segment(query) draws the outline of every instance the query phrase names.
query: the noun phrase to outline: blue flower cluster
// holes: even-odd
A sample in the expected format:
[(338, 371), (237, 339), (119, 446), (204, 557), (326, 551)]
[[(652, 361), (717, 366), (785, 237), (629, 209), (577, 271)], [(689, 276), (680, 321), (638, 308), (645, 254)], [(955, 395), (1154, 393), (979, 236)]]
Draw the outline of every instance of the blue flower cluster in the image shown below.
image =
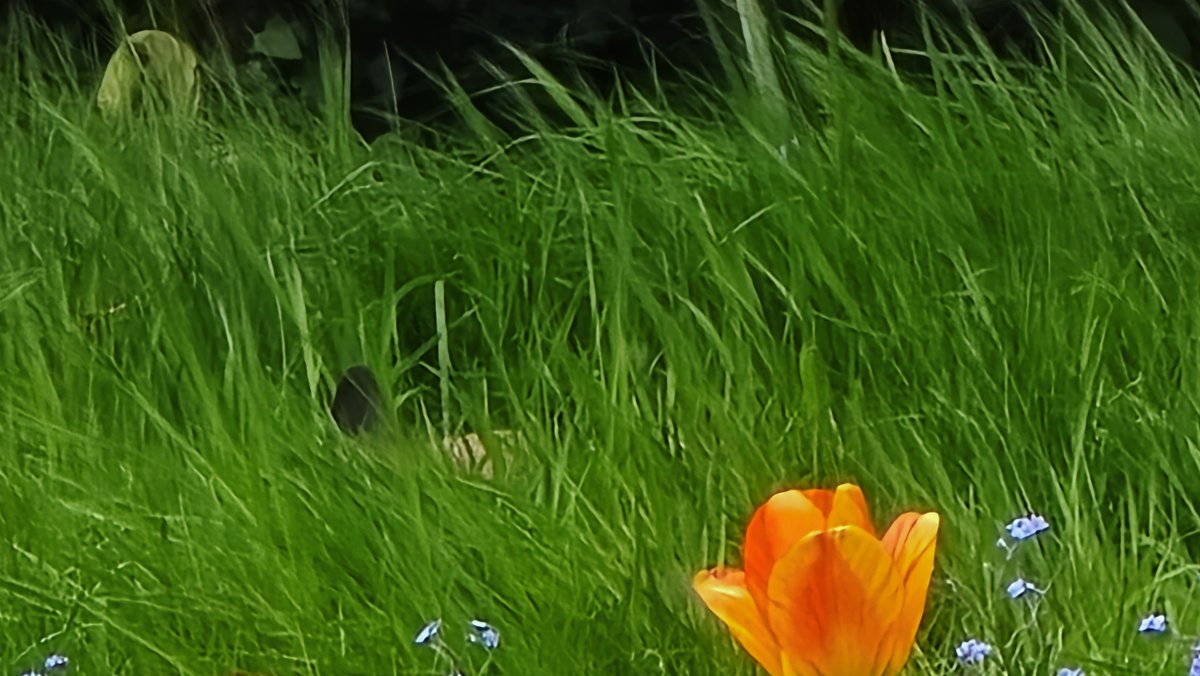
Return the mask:
[[(479, 620), (471, 620), (468, 625), (468, 631), (466, 637), (468, 643), (479, 645), (489, 651), (494, 650), (499, 646), (500, 638), (499, 631), (486, 622)], [(440, 633), (444, 622), (439, 618), (429, 622), (421, 628), (414, 640), (414, 644), (421, 646), (431, 645), (440, 640)]]
[(69, 667), (69, 660), (66, 656), (59, 654), (53, 654), (44, 659), (41, 671), (35, 669), (22, 672), (22, 676), (58, 676), (66, 673)]
[[(1013, 520), (1004, 527), (1008, 537), (1000, 536), (996, 546), (1005, 550), (1009, 559), (1015, 554), (1018, 545), (1050, 529), (1049, 523), (1043, 516), (1032, 513)], [(956, 659), (964, 668), (982, 665), (994, 652), (993, 646), (972, 638), (961, 643), (956, 649)], [(1168, 620), (1164, 613), (1152, 613), (1142, 618), (1136, 630), (1142, 635), (1163, 635), (1169, 632)], [(1007, 595), (1014, 600), (1034, 596), (1044, 595), (1047, 590), (1036, 586), (1023, 577), (1018, 577), (1004, 588)], [(1200, 676), (1200, 642), (1192, 650), (1192, 660), (1187, 676)], [(1056, 672), (1057, 676), (1086, 676), (1082, 668), (1062, 667)]]
[[(1033, 513), (1016, 518), (1005, 526), (1007, 537), (1001, 536), (997, 541), (997, 547), (1005, 550), (1009, 560), (1013, 557), (1019, 545), (1050, 529), (1049, 522), (1040, 514)], [(969, 639), (958, 646), (956, 650), (956, 658), (961, 665), (968, 667), (981, 665), (995, 651), (991, 645), (975, 639)], [(1011, 599), (1036, 598), (1045, 594), (1047, 590), (1034, 584), (1024, 577), (1019, 576), (1005, 587), (1005, 592)], [(1084, 676), (1084, 670), (1077, 668), (1062, 668), (1057, 672), (1057, 676)]]
[(991, 655), (994, 649), (990, 644), (974, 639), (968, 639), (959, 645), (956, 649), (956, 657), (961, 664), (968, 665), (977, 665), (982, 664), (987, 657)]
[[(1043, 516), (1036, 514), (1030, 514), (1015, 519), (1004, 527), (1013, 542), (1011, 545), (1003, 536), (998, 541), (998, 546), (1005, 549), (1010, 560), (1018, 544), (1030, 539), (1043, 532), (1048, 531), (1050, 527), (1048, 522)], [(1039, 596), (1047, 592), (1022, 577), (1018, 577), (1006, 587), (1006, 592), (1011, 599), (1018, 599), (1029, 596)]]
[(500, 637), (498, 630), (485, 622), (478, 620), (471, 620), (469, 624), (470, 629), (467, 636), (468, 642), (479, 645), (489, 651), (498, 648)]
[(1141, 620), (1138, 629), (1139, 633), (1146, 634), (1162, 634), (1168, 632), (1167, 620), (1166, 616), (1160, 613), (1158, 614), (1152, 613)]
[(1010, 558), (1015, 553), (1017, 544), (1030, 539), (1042, 532), (1049, 530), (1049, 524), (1043, 516), (1036, 514), (1016, 518), (1004, 527), (1012, 541), (1011, 545), (1003, 536), (997, 541), (997, 546), (1006, 550)]
[[(466, 640), (468, 644), (477, 645), (490, 652), (498, 648), (500, 641), (500, 633), (495, 627), (484, 621), (475, 619), (469, 622), (467, 627)], [(414, 639), (414, 645), (432, 648), (443, 654), (443, 647), (441, 633), (443, 626), (443, 621), (439, 618), (426, 623), (420, 630)], [(447, 676), (462, 676), (462, 672), (455, 668)]]

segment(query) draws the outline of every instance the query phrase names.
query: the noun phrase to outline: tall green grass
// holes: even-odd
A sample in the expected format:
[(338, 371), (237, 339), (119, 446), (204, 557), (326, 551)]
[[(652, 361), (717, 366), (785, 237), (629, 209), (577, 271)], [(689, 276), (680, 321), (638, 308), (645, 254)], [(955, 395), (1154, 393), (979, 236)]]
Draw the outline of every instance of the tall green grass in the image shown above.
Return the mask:
[[(699, 568), (740, 559), (737, 544), (752, 508), (778, 487), (861, 483), (881, 522), (906, 509), (934, 509), (944, 516), (935, 581), (911, 674), (954, 673), (953, 646), (970, 635), (996, 644), (998, 672), (1039, 674), (1067, 664), (1098, 673), (1182, 673), (1190, 640), (1149, 642), (1135, 632), (1143, 614), (1164, 609), (1182, 638), (1200, 633), (1196, 603), (1200, 450), (1200, 197), (1200, 114), (1194, 81), (1147, 42), (1079, 22), (1047, 43), (1047, 66), (1037, 70), (935, 48), (944, 38), (931, 26), (926, 79), (912, 82), (879, 61), (792, 41), (777, 47), (813, 109), (792, 115), (785, 153), (753, 114), (755, 93), (691, 79), (687, 90), (624, 86), (609, 95), (560, 78), (531, 60), (493, 93), (505, 106), (482, 111), (463, 90), (450, 96), (465, 123), (451, 131), (405, 129), (368, 147), (348, 136), (338, 112), (302, 117), (275, 101), (244, 101), (213, 88), (200, 121), (101, 121), (90, 99), (99, 70), (23, 33), (0, 60), (0, 570), (0, 657), (16, 670), (55, 650), (70, 654), (80, 674), (226, 673), (235, 668), (285, 674), (445, 673), (450, 667), (411, 641), (424, 622), (439, 616), (464, 673), (751, 674), (754, 668), (689, 591)], [(388, 429), (363, 441), (340, 437), (323, 407), (340, 369), (360, 360), (375, 368), (389, 393)], [(511, 465), (491, 482), (452, 468), (438, 448), (443, 426), (454, 432), (518, 429), (523, 436)], [(1005, 522), (1029, 509), (1046, 514), (1053, 528), (1009, 561), (994, 544)], [(503, 644), (491, 657), (463, 642), (457, 628), (477, 616), (500, 628)], [(1002, 589), (1019, 574), (1050, 590), (1035, 604), (1009, 601)]]

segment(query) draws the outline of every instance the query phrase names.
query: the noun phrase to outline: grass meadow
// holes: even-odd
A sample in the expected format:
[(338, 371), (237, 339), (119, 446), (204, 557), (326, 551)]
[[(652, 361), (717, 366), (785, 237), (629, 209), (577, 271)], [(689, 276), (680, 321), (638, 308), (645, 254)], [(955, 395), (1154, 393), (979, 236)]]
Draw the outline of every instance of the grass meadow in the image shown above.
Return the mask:
[[(453, 662), (465, 674), (759, 674), (689, 587), (697, 569), (740, 560), (740, 537), (753, 508), (778, 488), (862, 484), (880, 525), (904, 510), (935, 510), (943, 517), (935, 575), (910, 674), (959, 674), (954, 647), (972, 637), (997, 649), (978, 673), (1184, 674), (1200, 625), (1200, 480), (1200, 100), (1195, 80), (1142, 38), (1088, 25), (1050, 40), (1040, 68), (930, 47), (915, 79), (876, 59), (791, 39), (774, 50), (777, 71), (726, 60), (741, 84), (657, 65), (664, 76), (604, 92), (528, 61), (499, 80), (485, 106), (449, 84), (456, 125), (405, 126), (367, 146), (351, 134), (336, 78), (318, 115), (210, 85), (198, 118), (104, 121), (93, 105), (99, 67), (18, 30), (0, 60), (0, 670), (24, 670), (61, 651), (81, 674), (448, 674)], [(326, 408), (337, 375), (357, 361), (375, 368), (387, 393), (386, 428), (360, 439), (340, 435)], [(438, 447), (443, 435), (517, 429), (520, 437), (492, 480), (455, 467)], [(1046, 516), (1052, 529), (1008, 555), (995, 544), (1006, 522), (1031, 510)], [(490, 621), (503, 638), (491, 654), (460, 640), (467, 620)], [(444, 618), (445, 651), (415, 646), (412, 638), (430, 619)], [(1168, 615), (1168, 637), (1139, 636), (1138, 621), (1152, 611)], [(1004, 587), (1020, 575), (1047, 591), (1015, 602)]]

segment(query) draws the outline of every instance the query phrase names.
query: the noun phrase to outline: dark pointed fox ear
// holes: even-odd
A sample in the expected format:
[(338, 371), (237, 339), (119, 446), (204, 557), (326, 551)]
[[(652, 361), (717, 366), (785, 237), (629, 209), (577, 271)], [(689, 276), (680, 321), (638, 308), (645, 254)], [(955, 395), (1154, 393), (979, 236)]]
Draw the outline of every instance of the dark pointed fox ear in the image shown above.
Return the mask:
[(347, 434), (355, 434), (376, 428), (382, 420), (382, 393), (375, 375), (370, 368), (364, 365), (354, 365), (347, 369), (338, 382), (330, 408), (333, 419), (340, 429)]

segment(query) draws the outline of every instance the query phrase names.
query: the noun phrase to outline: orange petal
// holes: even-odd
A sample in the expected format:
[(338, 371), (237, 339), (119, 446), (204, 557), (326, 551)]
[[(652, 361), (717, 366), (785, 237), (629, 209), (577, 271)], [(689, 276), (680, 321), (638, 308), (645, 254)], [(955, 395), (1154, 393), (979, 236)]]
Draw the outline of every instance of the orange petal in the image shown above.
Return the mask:
[(822, 514), (827, 515), (831, 512), (835, 495), (834, 491), (827, 489), (808, 489), (800, 492), (801, 494), (820, 510)]
[(917, 513), (912, 512), (902, 514), (895, 519), (881, 540), (883, 545), (893, 559), (895, 559), (897, 551), (901, 545), (906, 541), (911, 530), (921, 516)]
[(890, 647), (891, 656), (889, 660), (887, 674), (899, 673), (909, 658), (924, 610), (934, 562), (940, 518), (936, 513), (917, 514), (908, 512), (897, 518), (883, 538), (883, 545), (893, 559), (895, 568), (902, 580), (904, 588), (904, 599), (903, 606), (892, 632), (894, 642)]
[(731, 632), (748, 653), (773, 676), (780, 676), (784, 674), (780, 661), (780, 651), (774, 637), (746, 589), (743, 571), (717, 568), (710, 571), (701, 571), (694, 578), (693, 587), (711, 611), (728, 626)]
[(875, 535), (875, 530), (871, 522), (866, 500), (861, 489), (857, 486), (852, 484), (841, 484), (837, 489), (833, 497), (830, 509), (827, 513), (827, 521), (826, 528), (830, 529), (847, 525), (857, 526), (873, 536)]
[(790, 658), (787, 654), (782, 655), (782, 666), (784, 676), (823, 676), (822, 672), (815, 666), (806, 660)]
[(900, 576), (880, 541), (854, 525), (831, 530), (813, 533), (797, 543), (776, 565), (770, 578), (768, 620), (784, 656), (785, 670), (798, 675), (845, 676), (877, 676), (885, 672), (892, 652), (884, 652), (890, 631), (902, 609), (904, 593)]
[(824, 529), (826, 522), (825, 514), (809, 496), (822, 500), (827, 493), (831, 505), (833, 495), (831, 491), (806, 491), (790, 490), (776, 493), (756, 511), (747, 528), (744, 542), (743, 553), (746, 582), (749, 593), (760, 609), (767, 609), (767, 591), (771, 572), (777, 560), (787, 553), (797, 541), (812, 532)]

